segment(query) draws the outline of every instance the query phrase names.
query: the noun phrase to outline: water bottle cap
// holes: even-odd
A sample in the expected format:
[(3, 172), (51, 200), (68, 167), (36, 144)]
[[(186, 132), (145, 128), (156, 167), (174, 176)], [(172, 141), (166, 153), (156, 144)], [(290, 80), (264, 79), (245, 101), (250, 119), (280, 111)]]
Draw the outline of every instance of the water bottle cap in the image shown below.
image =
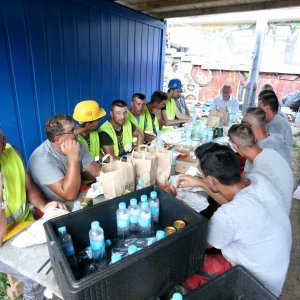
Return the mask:
[(144, 179), (143, 178), (139, 178), (138, 181), (139, 186), (140, 185), (144, 185)]
[(136, 253), (138, 249), (136, 245), (130, 245), (128, 248), (128, 254), (130, 255), (135, 253), (135, 251)]
[(148, 202), (142, 202), (142, 208), (148, 208), (149, 206)]
[(112, 244), (111, 240), (109, 239), (108, 238), (105, 242), (106, 247), (110, 247)]
[(119, 205), (119, 209), (126, 209), (126, 203), (124, 202), (120, 202)]
[(156, 198), (157, 196), (157, 192), (155, 191), (151, 191), (150, 196), (152, 198)]
[(91, 228), (93, 229), (97, 229), (101, 226), (100, 225), (98, 221), (93, 221), (91, 224)]
[(61, 226), (63, 227), (59, 227), (58, 230), (59, 234), (65, 234), (66, 232), (66, 226)]
[(112, 263), (114, 263), (120, 260), (121, 260), (121, 254), (118, 252), (114, 252), (116, 253), (112, 253), (111, 260)]
[(141, 202), (144, 202), (148, 200), (147, 197), (147, 195), (141, 195)]
[(161, 230), (157, 230), (156, 234), (156, 238), (159, 240), (165, 237), (166, 237), (166, 233), (165, 232)]
[(182, 300), (183, 298), (183, 296), (179, 293), (174, 293), (172, 296), (171, 300)]
[(130, 205), (137, 205), (137, 199), (135, 198), (131, 198), (130, 201)]

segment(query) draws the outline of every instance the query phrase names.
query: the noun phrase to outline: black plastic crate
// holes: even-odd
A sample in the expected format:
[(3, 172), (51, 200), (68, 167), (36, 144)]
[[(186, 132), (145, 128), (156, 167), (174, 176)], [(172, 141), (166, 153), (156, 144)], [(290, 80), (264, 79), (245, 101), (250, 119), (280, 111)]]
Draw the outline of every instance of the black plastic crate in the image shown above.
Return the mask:
[(269, 300), (278, 299), (268, 290), (254, 277), (247, 270), (241, 266), (235, 266), (226, 272), (209, 281), (209, 282), (200, 287), (195, 291), (187, 295), (184, 299), (191, 300), (205, 299), (206, 300), (234, 300), (232, 299), (240, 300), (244, 299), (251, 300), (256, 300), (260, 299)]
[[(207, 226), (207, 220), (190, 208), (157, 186), (151, 186), (140, 190), (72, 213), (48, 221), (44, 224), (52, 267), (61, 292), (65, 300), (74, 300), (81, 299), (94, 300), (109, 299), (113, 300), (120, 299), (154, 299), (164, 293), (175, 284), (181, 282), (188, 276), (199, 270), (203, 263), (206, 244)], [(138, 252), (110, 266), (106, 269), (90, 275), (80, 280), (76, 280), (58, 243), (57, 234), (57, 228), (61, 226), (67, 226), (67, 231), (71, 234), (76, 252), (80, 251), (89, 245), (89, 235), (90, 223), (95, 220), (99, 220), (102, 228), (104, 229), (105, 239), (113, 239), (117, 237), (116, 212), (119, 203), (123, 201), (128, 205), (131, 198), (139, 198), (143, 194), (150, 195), (151, 190), (156, 190), (160, 201), (160, 210), (159, 227), (164, 228), (173, 224), (175, 220), (183, 220), (188, 224), (185, 228)]]

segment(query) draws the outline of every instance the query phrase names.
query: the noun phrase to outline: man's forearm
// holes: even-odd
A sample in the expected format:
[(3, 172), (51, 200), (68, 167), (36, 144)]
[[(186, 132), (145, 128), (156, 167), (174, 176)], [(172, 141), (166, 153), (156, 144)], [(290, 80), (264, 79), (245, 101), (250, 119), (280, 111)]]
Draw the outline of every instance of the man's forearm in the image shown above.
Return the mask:
[(68, 159), (67, 171), (63, 181), (62, 189), (66, 197), (63, 197), (67, 200), (75, 199), (77, 196), (80, 189), (81, 183), (81, 173), (79, 159)]

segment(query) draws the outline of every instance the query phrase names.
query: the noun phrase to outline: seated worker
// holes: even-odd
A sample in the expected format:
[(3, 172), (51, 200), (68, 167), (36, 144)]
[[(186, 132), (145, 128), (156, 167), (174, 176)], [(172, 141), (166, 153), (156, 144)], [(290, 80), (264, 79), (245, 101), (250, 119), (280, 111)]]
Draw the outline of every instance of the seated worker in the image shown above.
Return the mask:
[[(266, 115), (263, 109), (256, 107), (249, 107), (246, 111), (242, 120), (242, 123), (248, 124), (251, 128), (255, 136), (257, 144), (260, 148), (267, 148), (272, 149), (276, 151), (285, 159), (287, 163), (291, 166), (291, 152), (289, 147), (286, 142), (282, 138), (275, 134), (269, 133), (265, 130), (266, 120)], [(251, 168), (251, 163), (247, 160), (245, 164), (245, 172), (249, 172)]]
[(75, 128), (77, 135), (77, 139), (81, 142), (88, 148), (91, 155), (94, 160), (98, 161), (101, 153), (100, 141), (98, 129), (100, 122), (100, 118), (106, 115), (105, 110), (99, 106), (97, 102), (93, 100), (86, 100), (78, 103), (75, 107), (73, 115), (73, 119), (78, 123)]
[(52, 117), (47, 120), (45, 127), (45, 131), (47, 138), (39, 147), (35, 149), (29, 159), (28, 165), (28, 169), (35, 183), (39, 186), (47, 200), (54, 199), (62, 202), (75, 200), (78, 196), (81, 186), (81, 176), (86, 172), (93, 178), (99, 176), (101, 169), (100, 165), (94, 162), (88, 150), (82, 143), (77, 141), (73, 119), (69, 116), (60, 114)]
[(137, 146), (142, 145), (144, 140), (144, 136), (142, 132), (133, 124), (127, 119), (127, 104), (122, 100), (115, 100), (111, 106), (110, 114), (111, 118), (104, 123), (100, 128), (100, 135), (101, 145), (102, 149), (105, 154), (110, 154), (115, 157), (118, 156), (122, 156), (129, 152), (131, 152), (133, 147), (133, 137), (137, 137)]
[(162, 91), (154, 91), (152, 95), (149, 103), (147, 103), (144, 109), (147, 124), (152, 140), (156, 138), (157, 135), (162, 128), (163, 127), (162, 114), (162, 108), (165, 107), (166, 101), (168, 97), (166, 93)]
[[(156, 137), (152, 135), (151, 136), (152, 130), (151, 131), (152, 126), (150, 122), (148, 125), (148, 121), (146, 117), (145, 106), (146, 108), (146, 96), (143, 94), (139, 93), (135, 93), (132, 97), (131, 106), (127, 113), (127, 119), (141, 131), (144, 135), (144, 141), (146, 142), (150, 142)], [(134, 139), (134, 144), (136, 141), (136, 139)]]
[[(46, 204), (38, 188), (33, 182), (30, 176), (27, 172), (22, 158), (18, 152), (10, 144), (6, 143), (6, 138), (3, 134), (2, 130), (0, 128), (0, 160), (1, 164), (0, 177), (0, 246), (2, 246), (5, 234), (17, 224), (27, 221), (34, 220), (27, 200), (29, 200), (31, 204), (43, 212), (50, 206), (53, 206), (65, 209), (64, 205), (55, 201)], [(7, 273), (12, 275), (20, 280), (24, 283), (24, 288), (23, 295), (24, 299), (43, 299), (43, 291), (45, 288), (21, 274), (15, 269), (0, 261), (0, 272)]]
[(259, 147), (255, 140), (255, 136), (250, 126), (246, 124), (235, 124), (230, 127), (228, 134), (229, 137), (234, 149), (243, 157), (250, 161), (252, 165), (249, 172), (262, 174), (272, 182), (274, 186), (274, 189), (277, 189), (281, 197), (281, 201), (283, 202), (287, 212), (289, 214), (291, 206), (291, 202), (293, 190), (294, 182), (292, 170), (284, 158), (276, 151), (272, 149), (264, 148)]
[(267, 120), (266, 128), (267, 132), (279, 135), (283, 139), (286, 141), (290, 149), (292, 145), (292, 131), (289, 122), (278, 113), (279, 102), (275, 93), (270, 91), (269, 93), (260, 93), (258, 100), (258, 106), (264, 110), (266, 114), (266, 122)]
[(223, 256), (232, 266), (239, 265), (243, 266), (277, 297), (280, 295), (286, 276), (289, 264), (292, 238), (291, 233), (291, 225), (283, 204), (278, 193), (271, 182), (263, 175), (255, 173), (249, 173), (246, 178), (241, 178), (237, 156), (229, 147), (213, 143), (207, 143), (198, 147), (195, 152), (199, 162), (199, 172), (201, 177), (180, 176), (176, 184), (181, 187), (193, 187), (205, 185), (216, 194), (220, 194), (227, 201), (219, 207), (210, 220), (208, 225), (207, 248), (213, 247), (221, 250)]
[(181, 113), (178, 109), (176, 105), (176, 99), (180, 97), (181, 90), (182, 88), (182, 84), (180, 80), (178, 79), (173, 79), (169, 81), (168, 88), (168, 94), (167, 92), (168, 97), (165, 108), (162, 109), (162, 118), (164, 125), (163, 129), (166, 130), (171, 130), (176, 127), (178, 127), (175, 125), (178, 125), (186, 123), (191, 121), (191, 118)]
[(212, 109), (221, 108), (229, 108), (227, 109), (233, 111), (238, 112), (239, 110), (239, 102), (237, 98), (231, 95), (232, 93), (232, 86), (228, 84), (224, 84), (222, 88), (221, 89), (221, 95), (218, 96), (214, 98), (212, 106)]

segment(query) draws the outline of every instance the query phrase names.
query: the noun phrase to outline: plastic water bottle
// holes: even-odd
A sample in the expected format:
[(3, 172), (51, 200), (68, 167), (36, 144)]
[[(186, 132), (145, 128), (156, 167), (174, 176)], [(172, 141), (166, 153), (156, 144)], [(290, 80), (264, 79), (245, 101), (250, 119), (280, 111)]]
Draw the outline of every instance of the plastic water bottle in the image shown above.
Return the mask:
[(164, 144), (163, 140), (161, 138), (162, 134), (160, 133), (158, 133), (156, 138), (155, 140), (155, 144), (154, 144), (156, 148), (160, 149), (163, 148)]
[(131, 200), (130, 198), (130, 205), (128, 206), (129, 216), (129, 220), (130, 220), (129, 224), (129, 228), (130, 234), (135, 235), (138, 231), (139, 227), (138, 223), (139, 219), (140, 208), (137, 204), (137, 200), (136, 198), (132, 198)]
[(75, 252), (71, 235), (68, 232), (67, 234), (66, 227), (64, 226), (58, 228), (59, 238), (58, 236), (59, 243), (65, 255), (72, 270), (74, 274), (77, 273), (78, 268), (76, 256), (75, 257)]
[(138, 183), (136, 189), (137, 190), (139, 190), (145, 188), (145, 183), (143, 178), (138, 178)]
[(72, 212), (82, 209), (81, 204), (80, 206), (80, 201), (78, 200), (77, 199), (74, 203), (73, 207)]
[(124, 202), (120, 202), (119, 204), (119, 208), (116, 213), (117, 224), (117, 228), (118, 234), (119, 239), (123, 239), (129, 236), (129, 225), (130, 219), (128, 210), (126, 208), (126, 203)]
[(149, 237), (151, 234), (151, 211), (150, 211), (148, 202), (142, 202), (141, 207), (139, 218), (139, 227), (140, 235), (143, 237)]
[(140, 204), (139, 205), (141, 209), (141, 207), (143, 202), (148, 202), (148, 198), (146, 194), (145, 196), (144, 194), (140, 196)]
[(149, 204), (151, 212), (151, 219), (152, 223), (154, 223), (158, 224), (159, 220), (159, 200), (157, 196), (157, 192), (155, 191), (153, 191), (150, 193)]
[(100, 261), (105, 255), (105, 245), (104, 234), (103, 230), (100, 226), (99, 222), (94, 220), (91, 224), (91, 228), (89, 232), (89, 237), (93, 260)]
[(125, 239), (124, 246), (128, 248), (133, 245), (134, 246), (135, 246), (139, 249), (145, 248), (146, 247), (152, 244), (155, 238), (153, 237), (145, 237), (141, 238), (137, 238)]
[(171, 170), (170, 175), (175, 175), (176, 169), (176, 167), (177, 157), (179, 153), (174, 149), (169, 150), (172, 152), (172, 159)]

